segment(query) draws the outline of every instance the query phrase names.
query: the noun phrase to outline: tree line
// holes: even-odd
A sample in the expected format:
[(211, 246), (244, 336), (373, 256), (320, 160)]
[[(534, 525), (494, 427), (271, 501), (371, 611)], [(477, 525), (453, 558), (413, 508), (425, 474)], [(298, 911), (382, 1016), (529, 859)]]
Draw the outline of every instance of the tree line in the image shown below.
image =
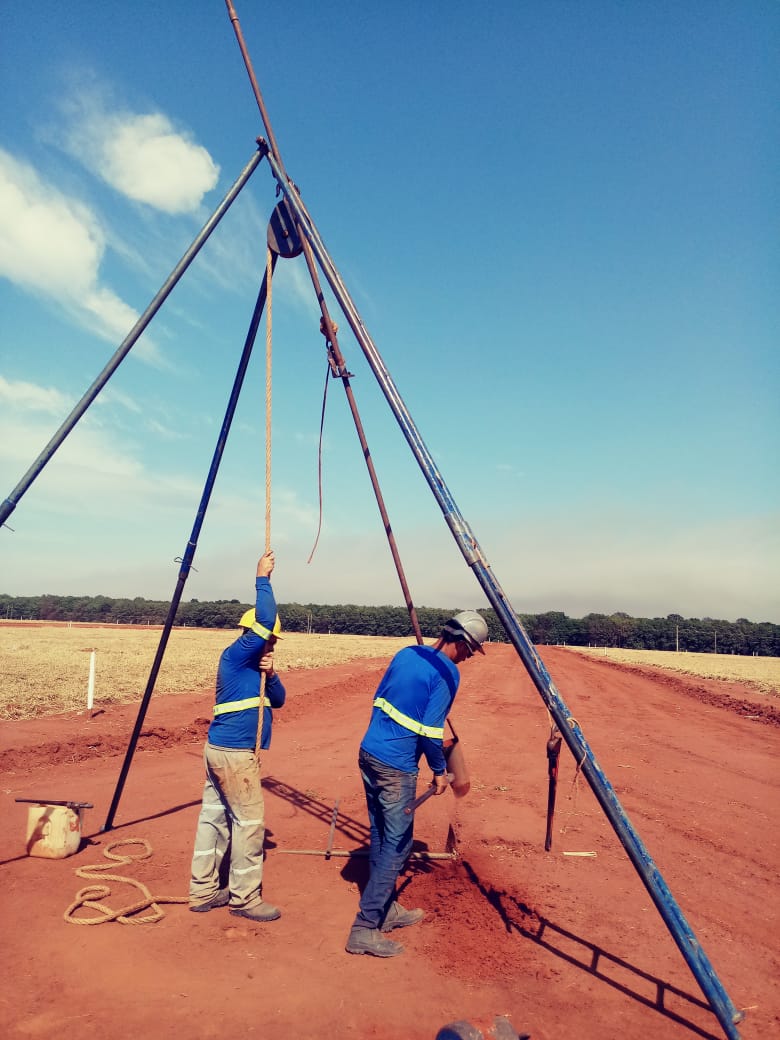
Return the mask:
[[(580, 618), (570, 618), (564, 612), (552, 611), (518, 615), (531, 641), (537, 645), (609, 646), (622, 648), (770, 656), (780, 656), (780, 626), (769, 622), (756, 623), (742, 617), (734, 622), (709, 618), (685, 618), (677, 614), (653, 618), (637, 618), (621, 612), (608, 615), (592, 613)], [(169, 602), (141, 598), (121, 599), (98, 596), (61, 596), (49, 595), (22, 597), (0, 594), (0, 620), (6, 619), (115, 624), (162, 625), (169, 611)], [(414, 637), (407, 609), (391, 606), (329, 605), (288, 603), (278, 606), (284, 629), (289, 632)], [(192, 600), (178, 604), (176, 625), (203, 628), (234, 628), (243, 612), (253, 605), (236, 599), (211, 601)], [(459, 609), (419, 607), (415, 609), (424, 638), (434, 638), (447, 619)], [(493, 609), (483, 610), (491, 641), (508, 641), (505, 633)]]

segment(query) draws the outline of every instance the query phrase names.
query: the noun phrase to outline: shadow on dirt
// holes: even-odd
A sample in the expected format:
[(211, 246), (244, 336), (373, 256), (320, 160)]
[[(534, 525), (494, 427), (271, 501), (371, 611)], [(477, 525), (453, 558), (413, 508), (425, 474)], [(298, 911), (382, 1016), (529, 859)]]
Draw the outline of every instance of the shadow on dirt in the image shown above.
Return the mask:
[(516, 932), (552, 953), (633, 999), (681, 1025), (706, 1040), (718, 1040), (718, 1034), (714, 1034), (681, 1013), (668, 1006), (669, 999), (677, 999), (683, 1006), (712, 1014), (712, 1010), (706, 1001), (648, 973), (546, 918), (516, 898), (483, 883), (471, 865), (464, 859), (461, 864), (473, 885), (478, 889), (503, 922), (507, 932)]

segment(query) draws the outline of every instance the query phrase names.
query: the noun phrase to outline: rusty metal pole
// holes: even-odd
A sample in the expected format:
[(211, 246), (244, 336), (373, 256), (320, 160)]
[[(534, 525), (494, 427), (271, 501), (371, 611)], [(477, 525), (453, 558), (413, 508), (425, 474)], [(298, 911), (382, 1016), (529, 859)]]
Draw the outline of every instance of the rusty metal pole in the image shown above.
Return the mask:
[(388, 514), (350, 381), (350, 375), (338, 344), (336, 327), (331, 320), (324, 297), (310, 247), (305, 237), (301, 236), (303, 251), (321, 310), (331, 369), (334, 376), (341, 379), (366, 464), (390, 550), (415, 636), (418, 644), (422, 644), (423, 638)]

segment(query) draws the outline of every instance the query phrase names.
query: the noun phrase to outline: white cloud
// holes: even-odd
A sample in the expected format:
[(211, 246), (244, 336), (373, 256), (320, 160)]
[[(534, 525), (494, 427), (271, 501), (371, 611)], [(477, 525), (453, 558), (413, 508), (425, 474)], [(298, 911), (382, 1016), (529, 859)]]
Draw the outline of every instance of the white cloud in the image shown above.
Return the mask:
[[(96, 286), (79, 300), (75, 309), (71, 307), (77, 320), (91, 319), (90, 324), (94, 331), (109, 341), (117, 345), (124, 340), (134, 326), (139, 316), (137, 311), (127, 304), (111, 290), (105, 287)], [(155, 342), (144, 332), (132, 347), (133, 356), (158, 368), (168, 367)]]
[(100, 394), (95, 400), (95, 405), (118, 405), (130, 412), (134, 414), (140, 414), (143, 410), (141, 406), (134, 398), (108, 385), (102, 390)]
[[(45, 482), (48, 492), (63, 503), (72, 503), (74, 510), (83, 509), (86, 498), (99, 487), (112, 493), (112, 501), (104, 503), (112, 510), (115, 496), (138, 496), (149, 494), (156, 484), (166, 488), (177, 483), (166, 477), (158, 479), (149, 476), (137, 452), (135, 442), (124, 435), (120, 442), (110, 414), (119, 408), (135, 413), (140, 412), (137, 403), (126, 394), (107, 389), (95, 400), (102, 405), (102, 412), (91, 411), (83, 417), (64, 440), (45, 468)], [(54, 430), (48, 419), (50, 415), (62, 421), (75, 403), (70, 397), (54, 389), (22, 381), (13, 381), (0, 376), (0, 463), (15, 467), (26, 466), (34, 454), (48, 443)], [(122, 509), (128, 502), (123, 497)]]
[(27, 412), (39, 412), (49, 415), (60, 415), (73, 405), (69, 397), (54, 389), (40, 386), (24, 381), (9, 381), (0, 375), (0, 400), (6, 413), (12, 408)]
[(187, 439), (187, 435), (155, 419), (147, 419), (145, 423), (145, 428), (150, 432), (160, 436), (168, 440), (182, 440)]
[[(89, 577), (91, 588), (111, 594), (121, 588), (143, 588), (143, 594), (153, 594), (140, 576), (159, 570), (157, 581), (166, 582), (172, 558), (184, 548), (202, 496), (203, 474), (192, 476), (180, 470), (160, 471), (156, 455), (145, 455), (141, 431), (130, 434), (116, 426), (117, 410), (136, 412), (136, 401), (121, 392), (107, 390), (101, 411), (92, 411), (74, 428), (22, 498), (13, 525), (13, 541), (0, 539), (0, 568), (6, 589), (71, 589)], [(72, 403), (65, 395), (46, 387), (0, 377), (0, 485), (9, 486), (26, 470), (36, 453), (44, 448), (53, 433), (50, 415), (67, 413)], [(242, 478), (238, 485), (221, 479), (210, 504), (203, 540), (218, 554), (218, 566), (209, 568), (212, 583), (225, 566), (231, 573), (237, 549), (249, 530), (257, 533), (258, 543), (263, 532), (263, 492), (258, 483), (248, 495)], [(281, 542), (298, 530), (310, 531), (316, 521), (316, 511), (289, 488), (275, 488), (275, 518)], [(145, 423), (159, 436), (179, 436), (152, 419)], [(256, 560), (260, 550), (253, 544), (246, 552)], [(121, 559), (116, 557), (119, 543), (122, 547)]]
[(195, 143), (188, 133), (176, 130), (163, 113), (139, 114), (121, 110), (111, 111), (106, 97), (107, 89), (91, 84), (89, 89), (73, 93), (63, 105), (67, 120), (63, 139), (68, 153), (117, 191), (129, 198), (170, 214), (181, 214), (197, 211), (205, 194), (216, 186), (220, 170), (205, 148)]
[(212, 189), (218, 181), (219, 169), (206, 150), (176, 133), (164, 116), (157, 114), (145, 116), (128, 116), (123, 126), (119, 116), (116, 120), (115, 135), (104, 142), (102, 174), (110, 184), (130, 197), (171, 213), (189, 212), (197, 209), (204, 194)]
[[(137, 320), (137, 312), (98, 280), (105, 249), (105, 236), (100, 220), (90, 208), (43, 181), (33, 167), (0, 149), (0, 274), (26, 290), (53, 300), (77, 321), (102, 338), (114, 343), (123, 340)], [(146, 335), (134, 347), (135, 357), (159, 365), (161, 361), (157, 347)]]
[[(73, 502), (74, 508), (84, 508), (84, 501), (93, 487), (99, 484), (104, 475), (124, 478), (141, 473), (142, 466), (123, 448), (112, 445), (107, 437), (85, 418), (66, 438), (39, 478), (41, 482), (56, 499)], [(48, 443), (53, 432), (51, 426), (35, 419), (34, 409), (27, 409), (20, 414), (8, 415), (4, 411), (0, 418), (0, 460), (5, 466), (26, 467), (34, 455)]]
[(94, 287), (105, 246), (103, 233), (95, 216), (86, 206), (44, 184), (32, 167), (17, 160), (5, 151), (0, 150), (0, 273), (24, 288), (42, 292), (60, 299), (82, 296)]

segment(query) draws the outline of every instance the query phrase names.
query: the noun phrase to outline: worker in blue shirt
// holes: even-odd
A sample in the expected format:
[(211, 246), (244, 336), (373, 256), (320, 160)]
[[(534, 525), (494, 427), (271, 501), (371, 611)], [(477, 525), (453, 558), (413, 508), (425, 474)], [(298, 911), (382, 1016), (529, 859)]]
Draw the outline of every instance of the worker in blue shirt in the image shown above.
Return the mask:
[(458, 666), (476, 652), (484, 654), (483, 643), (489, 634), (485, 620), (476, 611), (462, 611), (447, 622), (433, 646), (409, 646), (394, 656), (376, 691), (369, 725), (360, 747), (358, 761), (366, 797), (370, 827), (369, 880), (361, 896), (359, 908), (345, 947), (348, 953), (390, 957), (402, 953), (403, 945), (387, 938), (384, 933), (417, 923), (424, 917), (423, 909), (405, 909), (396, 899), (396, 881), (412, 848), (414, 812), (404, 812), (415, 799), (419, 760), (423, 755), (432, 771), (435, 796), (443, 794), (448, 784), (443, 747), (444, 724), (457, 692), (460, 676)]
[[(204, 753), (206, 774), (202, 806), (197, 827), (190, 882), (190, 911), (204, 912), (230, 904), (230, 913), (258, 922), (278, 920), (282, 911), (262, 899), (265, 820), (259, 756), (256, 751), (260, 726), (259, 748), (268, 749), (271, 740), (272, 710), (285, 704), (285, 689), (274, 669), (273, 648), (282, 629), (270, 580), (275, 562), (274, 552), (268, 549), (258, 562), (256, 577), (256, 600), (254, 609), (247, 611), (238, 622), (243, 634), (222, 652), (217, 673), (214, 717), (209, 728)], [(225, 854), (229, 855), (228, 887), (220, 888), (220, 867)]]

